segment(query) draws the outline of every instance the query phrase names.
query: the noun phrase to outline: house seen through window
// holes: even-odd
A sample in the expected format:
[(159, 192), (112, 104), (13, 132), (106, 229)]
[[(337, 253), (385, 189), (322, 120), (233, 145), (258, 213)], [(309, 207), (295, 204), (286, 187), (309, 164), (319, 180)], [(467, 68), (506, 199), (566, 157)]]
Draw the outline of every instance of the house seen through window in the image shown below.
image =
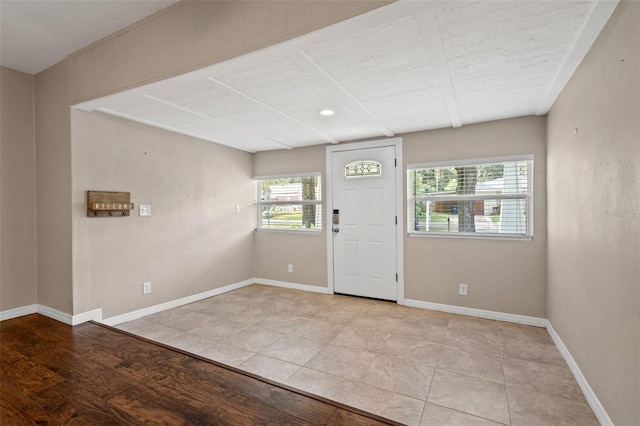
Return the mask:
[(322, 217), (321, 176), (317, 174), (310, 175), (257, 178), (258, 186), (258, 229), (289, 230), (322, 230)]
[(446, 236), (500, 236), (529, 237), (533, 236), (532, 221), (532, 190), (533, 156), (526, 156), (518, 158), (477, 160), (408, 166), (408, 214), (409, 233), (416, 234)]

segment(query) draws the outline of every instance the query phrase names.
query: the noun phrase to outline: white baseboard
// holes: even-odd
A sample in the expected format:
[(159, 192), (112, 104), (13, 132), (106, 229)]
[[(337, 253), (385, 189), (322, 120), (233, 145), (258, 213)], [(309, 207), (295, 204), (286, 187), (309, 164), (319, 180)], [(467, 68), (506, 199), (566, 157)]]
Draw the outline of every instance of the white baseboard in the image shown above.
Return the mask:
[(96, 321), (112, 326), (183, 305), (231, 291), (254, 283), (319, 293), (328, 294), (328, 288), (322, 287), (264, 279), (250, 279), (244, 281), (232, 284), (205, 292), (170, 301), (124, 314), (108, 318), (103, 320), (102, 315), (102, 309), (96, 309), (75, 315), (71, 315), (66, 313), (44, 305), (36, 304), (0, 311), (0, 321), (2, 321), (31, 314), (38, 313), (69, 325), (77, 325), (89, 321)]
[(588, 403), (601, 425), (606, 426), (613, 426), (614, 424), (606, 412), (593, 390), (588, 383), (575, 360), (569, 351), (553, 328), (549, 320), (541, 318), (469, 308), (450, 305), (427, 302), (409, 299), (405, 299), (405, 305), (407, 306), (478, 317), (546, 328), (550, 335), (554, 343), (563, 357), (584, 395)]
[(422, 301), (410, 299), (405, 299), (405, 306), (420, 308), (444, 312), (470, 316), (514, 323), (540, 327), (546, 327), (548, 320), (541, 318), (493, 311), (443, 304)]
[(320, 293), (327, 294), (328, 292), (327, 288), (301, 284), (256, 278), (243, 281), (205, 292), (156, 305), (105, 319), (90, 318), (107, 325), (112, 326), (137, 319), (190, 303), (231, 291), (253, 284), (258, 284), (267, 285)]
[(174, 300), (134, 311), (105, 319), (100, 322), (106, 325), (113, 326), (122, 323), (137, 319), (173, 308), (214, 296), (230, 291), (241, 288), (254, 283), (256, 280), (250, 279), (244, 281), (232, 284), (208, 291)]
[(37, 313), (48, 317), (58, 321), (69, 325), (73, 325), (73, 317), (72, 315), (44, 305), (38, 305)]
[(38, 304), (33, 304), (0, 312), (0, 319), (2, 321), (36, 313), (43, 315), (66, 324), (71, 325), (72, 321), (72, 317), (71, 315), (47, 306)]
[(31, 305), (24, 306), (2, 311), (0, 311), (0, 321), (8, 320), (11, 319), (27, 315), (33, 314), (37, 312), (38, 304), (33, 304)]
[(44, 305), (37, 305), (37, 313), (69, 325), (74, 326), (92, 320), (100, 321), (102, 318), (102, 309), (97, 309), (74, 315), (69, 314)]
[(601, 425), (606, 426), (613, 426), (614, 424), (606, 412), (593, 390), (588, 383), (575, 360), (555, 330), (550, 322), (546, 320), (546, 327), (554, 343), (563, 357), (584, 395), (588, 403)]
[(92, 321), (100, 322), (102, 319), (102, 308), (96, 309), (79, 314), (73, 315), (71, 325), (74, 326), (85, 322)]
[(310, 285), (279, 281), (275, 280), (257, 278), (253, 280), (254, 283), (259, 284), (280, 287), (291, 289), (306, 291), (324, 294), (329, 294), (328, 288)]
[(36, 313), (43, 315), (63, 323), (70, 325), (75, 325), (92, 320), (100, 320), (102, 315), (100, 309), (95, 310), (76, 315), (72, 315), (44, 305), (36, 304), (20, 307), (0, 312), (0, 321), (2, 321), (19, 317)]

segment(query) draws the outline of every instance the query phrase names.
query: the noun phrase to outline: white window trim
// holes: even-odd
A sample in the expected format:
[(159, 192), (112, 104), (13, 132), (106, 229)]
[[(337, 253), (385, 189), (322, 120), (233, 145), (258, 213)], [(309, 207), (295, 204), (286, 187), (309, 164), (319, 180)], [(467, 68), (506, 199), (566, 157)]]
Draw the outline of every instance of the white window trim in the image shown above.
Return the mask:
[[(324, 226), (323, 222), (320, 229), (292, 228), (265, 228), (260, 226), (262, 218), (261, 215), (261, 206), (266, 205), (282, 206), (291, 205), (320, 205), (321, 209), (323, 208), (323, 200), (308, 200), (286, 201), (270, 201), (264, 202), (260, 200), (261, 194), (261, 189), (259, 185), (257, 185), (257, 200), (256, 204), (257, 208), (256, 212), (257, 218), (257, 222), (256, 231), (261, 232), (280, 232), (297, 233), (318, 234), (322, 234)], [(304, 173), (294, 173), (254, 176), (253, 180), (257, 182), (264, 180), (284, 178), (307, 177), (315, 176), (319, 177), (321, 181), (321, 185), (324, 185), (324, 179), (321, 172), (308, 172)], [(324, 221), (324, 215), (321, 215), (321, 220)]]
[(305, 173), (296, 173), (280, 174), (266, 175), (254, 176), (253, 179), (257, 181), (260, 180), (276, 179), (283, 178), (306, 177), (315, 176), (319, 176), (322, 178), (322, 172), (307, 172)]
[(497, 157), (492, 157), (457, 160), (450, 160), (435, 162), (420, 163), (408, 164), (406, 168), (409, 170), (426, 168), (443, 167), (463, 166), (484, 163), (514, 162), (521, 161), (534, 161), (534, 154), (527, 154), (525, 155)]
[(493, 240), (525, 241), (533, 241), (533, 235), (509, 234), (492, 234), (462, 233), (431, 233), (415, 231), (408, 231), (407, 236), (413, 238), (435, 238), (458, 239), (470, 239)]
[[(429, 238), (470, 239), (525, 241), (532, 241), (534, 236), (534, 184), (533, 167), (527, 167), (528, 190), (526, 194), (498, 194), (489, 196), (470, 194), (451, 195), (419, 196), (414, 198), (409, 196), (409, 182), (407, 181), (407, 225), (413, 221), (411, 215), (413, 211), (412, 200), (440, 200), (453, 199), (458, 200), (462, 199), (470, 201), (488, 199), (526, 199), (528, 211), (526, 227), (527, 234), (508, 234), (472, 233), (432, 233), (421, 231), (407, 230), (408, 237)], [(482, 164), (529, 161), (535, 166), (533, 153), (524, 155), (481, 158), (409, 164), (405, 167), (407, 180), (410, 171), (418, 169), (441, 167), (450, 167)]]

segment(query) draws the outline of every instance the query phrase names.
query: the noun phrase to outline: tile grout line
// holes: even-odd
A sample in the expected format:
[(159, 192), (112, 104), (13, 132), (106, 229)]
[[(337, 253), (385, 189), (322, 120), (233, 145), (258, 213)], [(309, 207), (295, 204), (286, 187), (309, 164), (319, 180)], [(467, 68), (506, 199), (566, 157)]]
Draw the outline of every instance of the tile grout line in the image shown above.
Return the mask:
[(503, 376), (505, 391), (505, 396), (507, 404), (507, 409), (509, 420), (509, 425), (512, 425), (511, 410), (508, 391), (507, 386), (507, 382), (504, 361), (504, 356), (502, 348), (502, 330), (498, 325), (498, 341), (500, 353), (500, 360), (502, 367)]
[(419, 422), (422, 422), (422, 419), (425, 413), (426, 408), (429, 401), (429, 395), (431, 394), (433, 382), (436, 372), (438, 368), (438, 363), (440, 359), (440, 355), (442, 352), (445, 345), (446, 337), (448, 333), (449, 319), (447, 319), (447, 330), (444, 335), (442, 341), (439, 345), (438, 355), (436, 357), (436, 362), (433, 368), (433, 373), (431, 379), (429, 383), (429, 389), (426, 396), (425, 400), (425, 404), (422, 411)]
[[(223, 338), (213, 340), (208, 339), (216, 342), (225, 343), (236, 348), (244, 350), (251, 353), (251, 357), (241, 362), (245, 362), (259, 354), (266, 357), (291, 364), (297, 367), (294, 372), (287, 377), (282, 383), (285, 383), (301, 370), (303, 367), (344, 380), (348, 380), (357, 385), (371, 386), (382, 391), (394, 393), (399, 395), (421, 401), (421, 399), (409, 395), (366, 383), (363, 381), (367, 374), (367, 369), (361, 378), (357, 379), (350, 379), (321, 370), (306, 366), (316, 355), (330, 346), (330, 343), (348, 327), (353, 327), (353, 322), (360, 318), (364, 318), (371, 319), (365, 314), (375, 307), (371, 307), (361, 312), (359, 308), (350, 323), (333, 323), (325, 318), (321, 318), (316, 315), (312, 316), (301, 315), (300, 317), (314, 326), (318, 323), (328, 323), (340, 329), (332, 338), (326, 341), (294, 333), (286, 332), (282, 332), (276, 329), (268, 328), (258, 325), (265, 320), (281, 312), (277, 311), (254, 323), (248, 325)], [(303, 364), (292, 362), (262, 353), (261, 351), (253, 351), (236, 345), (231, 342), (224, 340), (244, 330), (253, 327), (278, 333), (282, 333), (282, 335), (265, 347), (263, 350), (288, 336), (316, 341), (321, 344), (321, 348)], [(344, 346), (337, 344), (335, 346), (358, 352), (370, 352), (376, 356), (372, 358), (372, 363), (379, 357), (406, 361), (407, 363), (425, 366), (425, 364), (384, 352), (386, 345), (405, 320), (413, 319), (413, 316), (405, 315), (399, 318), (389, 316), (390, 319), (398, 320), (397, 322), (388, 333), (382, 344), (382, 349), (372, 350), (354, 347)], [(438, 371), (449, 371), (455, 374), (461, 374), (470, 377), (476, 376), (443, 369), (439, 367), (442, 361), (443, 351), (448, 347), (459, 349), (464, 351), (468, 350), (461, 347), (455, 346), (445, 345), (447, 338), (452, 331), (449, 317), (442, 341), (438, 344), (436, 360), (429, 383), (429, 389), (425, 397), (422, 410), (418, 422), (423, 420), (430, 395), (432, 394), (435, 375)], [(510, 335), (504, 328), (500, 327), (501, 321), (495, 321), (496, 325), (498, 341), (498, 358), (501, 364), (503, 383), (508, 413), (508, 423), (512, 425), (512, 409), (509, 397), (505, 366), (504, 339)], [(340, 305), (333, 304), (331, 305), (322, 305), (318, 310), (341, 308)], [(445, 408), (479, 418), (485, 418), (453, 408), (442, 406)], [(224, 316), (231, 321), (236, 314), (231, 312), (226, 312)], [(356, 388), (355, 386), (345, 395), (344, 400), (348, 399), (352, 395)], [(485, 352), (469, 349), (470, 354), (477, 352), (488, 356)], [(374, 325), (369, 327), (370, 323), (361, 326), (367, 328), (380, 329)], [(545, 365), (548, 363), (523, 359), (523, 361), (540, 363)], [(245, 305), (245, 310), (258, 305), (254, 303), (250, 305)], [(298, 316), (295, 311), (283, 315), (289, 315)], [(167, 318), (164, 323), (170, 322), (172, 318)], [(482, 380), (493, 381), (481, 377), (477, 377)], [(573, 398), (562, 397), (573, 402)], [(230, 303), (237, 303), (244, 306), (242, 303), (230, 301)], [(179, 332), (184, 333), (184, 331), (177, 329), (173, 329)], [(546, 395), (546, 392), (536, 392)], [(310, 298), (309, 303), (314, 303)], [(290, 303), (296, 303), (292, 299)], [(378, 315), (378, 317), (382, 317), (386, 315)], [(435, 342), (427, 341), (430, 343), (435, 344)], [(203, 335), (199, 337), (206, 339)], [(481, 331), (481, 327), (476, 331)], [(167, 323), (167, 327), (171, 328)], [(521, 358), (513, 358), (519, 360)]]

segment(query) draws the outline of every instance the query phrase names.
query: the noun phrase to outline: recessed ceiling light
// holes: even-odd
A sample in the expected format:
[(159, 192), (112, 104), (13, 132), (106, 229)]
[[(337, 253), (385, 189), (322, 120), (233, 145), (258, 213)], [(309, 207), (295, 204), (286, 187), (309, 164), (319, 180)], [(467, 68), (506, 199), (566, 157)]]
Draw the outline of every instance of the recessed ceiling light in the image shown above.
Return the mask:
[(331, 116), (335, 114), (334, 110), (328, 109), (324, 109), (320, 111), (320, 114), (324, 116)]

